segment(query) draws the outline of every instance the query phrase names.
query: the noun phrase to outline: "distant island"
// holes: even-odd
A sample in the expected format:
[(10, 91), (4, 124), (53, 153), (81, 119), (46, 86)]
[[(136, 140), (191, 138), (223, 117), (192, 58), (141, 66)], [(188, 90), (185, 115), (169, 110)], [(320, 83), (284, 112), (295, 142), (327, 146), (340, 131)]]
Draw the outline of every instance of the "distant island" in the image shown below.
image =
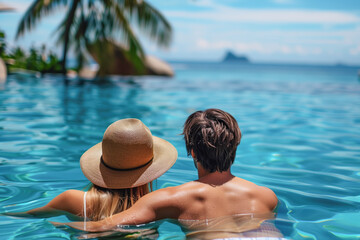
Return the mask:
[(222, 61), (223, 62), (237, 62), (248, 63), (250, 62), (248, 58), (247, 57), (242, 55), (240, 56), (235, 55), (233, 52), (229, 51), (228, 51)]

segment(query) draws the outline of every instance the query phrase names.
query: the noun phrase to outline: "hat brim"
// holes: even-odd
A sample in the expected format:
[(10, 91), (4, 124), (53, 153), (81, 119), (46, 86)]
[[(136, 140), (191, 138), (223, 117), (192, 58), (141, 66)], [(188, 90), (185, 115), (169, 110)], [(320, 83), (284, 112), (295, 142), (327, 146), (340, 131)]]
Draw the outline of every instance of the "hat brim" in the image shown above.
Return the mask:
[(80, 166), (86, 178), (96, 185), (102, 187), (112, 189), (119, 189), (137, 187), (148, 183), (159, 177), (172, 167), (176, 161), (178, 154), (176, 149), (172, 144), (165, 140), (158, 137), (153, 136), (153, 151), (154, 155), (152, 161), (148, 164), (139, 168), (128, 170), (114, 170), (107, 167), (101, 162), (102, 150), (102, 143), (100, 142), (89, 149), (80, 157)]

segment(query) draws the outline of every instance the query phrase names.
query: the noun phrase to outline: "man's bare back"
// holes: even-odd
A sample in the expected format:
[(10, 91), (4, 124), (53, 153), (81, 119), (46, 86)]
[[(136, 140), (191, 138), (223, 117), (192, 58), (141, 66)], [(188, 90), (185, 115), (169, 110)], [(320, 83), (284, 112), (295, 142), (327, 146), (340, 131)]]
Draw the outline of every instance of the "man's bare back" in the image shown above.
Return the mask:
[(155, 198), (162, 198), (157, 200), (168, 206), (169, 202), (173, 202), (173, 206), (176, 211), (172, 214), (172, 218), (177, 219), (186, 219), (197, 220), (214, 218), (238, 214), (257, 213), (268, 213), (273, 211), (277, 204), (277, 199), (275, 194), (268, 188), (258, 186), (255, 184), (240, 178), (233, 176), (229, 171), (220, 173), (214, 172), (200, 178), (196, 181), (189, 182), (179, 186), (165, 189), (162, 190), (168, 197), (159, 194), (158, 197), (154, 194), (148, 197)]

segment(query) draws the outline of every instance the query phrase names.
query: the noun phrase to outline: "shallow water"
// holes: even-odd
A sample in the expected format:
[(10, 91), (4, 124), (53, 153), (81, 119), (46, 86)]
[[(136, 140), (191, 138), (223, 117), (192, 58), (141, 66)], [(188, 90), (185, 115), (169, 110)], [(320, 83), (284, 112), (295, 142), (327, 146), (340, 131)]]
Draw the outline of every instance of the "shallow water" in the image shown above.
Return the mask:
[[(28, 77), (10, 76), (7, 83), (0, 92), (0, 211), (21, 211), (41, 206), (63, 191), (71, 188), (82, 189), (89, 183), (80, 171), (79, 158), (86, 149), (100, 141), (107, 126), (118, 119), (131, 117), (140, 118), (150, 129), (154, 135), (164, 138), (174, 144), (180, 155), (174, 167), (157, 180), (157, 188), (177, 185), (196, 179), (197, 175), (191, 159), (187, 157), (181, 133), (183, 124), (187, 116), (196, 110), (214, 107), (230, 112), (238, 120), (243, 136), (232, 171), (235, 175), (273, 189), (280, 201), (277, 218), (274, 223), (285, 237), (293, 239), (360, 239), (360, 233), (360, 83), (357, 76), (358, 68), (344, 67), (288, 66), (257, 64), (173, 63), (177, 75), (173, 79), (150, 77), (131, 79), (115, 79), (104, 84), (72, 83), (65, 84), (61, 77), (49, 76), (39, 79)], [(3, 239), (69, 239), (79, 233), (54, 228), (46, 219), (18, 219), (0, 216), (0, 231)], [(184, 235), (179, 226), (166, 222), (160, 225), (160, 239), (183, 239)], [(67, 220), (59, 217), (51, 220)]]

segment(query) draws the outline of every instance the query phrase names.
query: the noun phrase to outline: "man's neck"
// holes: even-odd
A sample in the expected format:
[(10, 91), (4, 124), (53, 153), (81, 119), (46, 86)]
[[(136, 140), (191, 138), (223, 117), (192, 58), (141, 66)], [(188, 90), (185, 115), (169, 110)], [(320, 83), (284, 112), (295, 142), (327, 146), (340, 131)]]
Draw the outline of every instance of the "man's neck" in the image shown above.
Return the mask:
[(210, 173), (210, 172), (204, 169), (200, 166), (199, 168), (198, 166), (198, 174), (199, 178), (198, 181), (201, 182), (210, 184), (215, 185), (221, 185), (235, 177), (231, 174), (231, 172), (229, 168), (227, 171), (220, 172), (218, 171)]

